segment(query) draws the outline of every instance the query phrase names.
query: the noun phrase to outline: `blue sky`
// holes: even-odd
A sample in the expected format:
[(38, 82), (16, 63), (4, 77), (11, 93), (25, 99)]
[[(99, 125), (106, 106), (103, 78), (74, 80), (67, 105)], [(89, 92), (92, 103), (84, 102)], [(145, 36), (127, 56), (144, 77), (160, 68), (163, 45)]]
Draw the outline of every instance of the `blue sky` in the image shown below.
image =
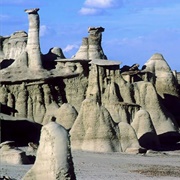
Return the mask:
[(41, 0), (0, 0), (0, 35), (9, 35), (16, 31), (23, 30), (28, 32), (28, 21), (27, 14), (23, 11), (26, 9), (40, 7), (40, 12), (39, 10), (41, 29), (40, 34), (42, 54), (46, 54), (51, 47), (61, 47), (67, 59), (76, 53), (82, 41), (82, 38), (89, 36), (87, 31), (89, 26), (101, 26), (105, 28), (105, 32), (103, 32), (102, 47), (109, 60), (114, 60), (121, 61), (122, 65), (131, 65), (135, 63), (139, 63), (141, 67), (154, 53), (161, 53), (164, 57), (172, 69), (180, 71), (180, 0), (78, 0), (74, 1), (70, 0), (63, 1), (53, 0), (49, 1)]

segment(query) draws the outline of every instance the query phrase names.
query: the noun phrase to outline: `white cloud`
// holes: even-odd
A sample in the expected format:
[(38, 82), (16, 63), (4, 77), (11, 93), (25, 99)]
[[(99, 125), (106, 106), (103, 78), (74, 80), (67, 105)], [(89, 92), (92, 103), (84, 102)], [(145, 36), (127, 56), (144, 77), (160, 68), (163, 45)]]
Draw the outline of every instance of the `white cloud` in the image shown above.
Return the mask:
[(40, 37), (43, 37), (48, 35), (48, 36), (52, 35), (51, 36), (56, 34), (55, 30), (50, 27), (49, 27), (45, 25), (41, 25), (40, 28)]
[(122, 5), (123, 4), (123, 0), (85, 0), (84, 5), (80, 10), (79, 13), (82, 15), (103, 15), (107, 13), (106, 9), (115, 8), (116, 8)]
[(122, 2), (119, 0), (86, 0), (84, 4), (84, 5), (88, 7), (101, 8), (109, 8), (117, 6), (119, 2)]
[(80, 47), (77, 45), (67, 45), (63, 50), (64, 52), (68, 52), (74, 49), (78, 49)]
[(41, 25), (40, 28), (40, 35), (41, 37), (45, 36), (48, 32), (48, 29), (46, 25)]
[(85, 15), (98, 15), (103, 13), (104, 12), (100, 9), (92, 8), (88, 8), (82, 7), (79, 12), (80, 14)]

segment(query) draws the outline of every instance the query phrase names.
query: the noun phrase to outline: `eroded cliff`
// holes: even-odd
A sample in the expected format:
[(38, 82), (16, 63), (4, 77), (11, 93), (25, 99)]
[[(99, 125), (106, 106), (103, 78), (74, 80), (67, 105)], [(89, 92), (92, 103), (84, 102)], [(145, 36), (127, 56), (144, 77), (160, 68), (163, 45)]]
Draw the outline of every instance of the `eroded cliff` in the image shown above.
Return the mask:
[[(3, 113), (14, 116), (17, 120), (23, 118), (44, 125), (48, 123), (53, 116), (58, 120), (56, 121), (70, 131), (72, 148), (91, 151), (107, 152), (121, 151), (137, 153), (142, 151), (143, 148), (158, 149), (167, 139), (175, 143), (179, 141), (179, 120), (180, 115), (177, 110), (169, 109), (167, 105), (169, 101), (167, 95), (176, 99), (176, 104), (180, 104), (177, 80), (163, 56), (159, 54), (154, 54), (140, 71), (137, 66), (121, 71), (120, 66), (121, 62), (108, 60), (104, 53), (101, 44), (102, 33), (105, 29), (101, 27), (93, 27), (89, 28), (89, 37), (83, 40), (83, 42), (73, 59), (66, 59), (61, 49), (56, 47), (50, 49), (49, 53), (44, 55), (40, 52), (39, 39), (39, 29), (38, 8), (31, 10), (27, 10), (30, 25), (28, 35), (24, 32), (17, 32), (9, 37), (1, 37), (1, 63), (0, 78), (1, 82), (0, 87), (0, 101), (7, 111), (2, 110), (1, 120), (5, 119)], [(32, 24), (36, 21), (36, 25)]]

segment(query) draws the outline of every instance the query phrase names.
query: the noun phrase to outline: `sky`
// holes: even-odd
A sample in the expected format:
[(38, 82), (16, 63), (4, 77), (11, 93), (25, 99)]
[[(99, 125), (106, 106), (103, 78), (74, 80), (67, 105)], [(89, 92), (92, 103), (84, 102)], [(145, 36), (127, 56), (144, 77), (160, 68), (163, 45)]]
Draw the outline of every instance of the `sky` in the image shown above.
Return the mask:
[(140, 69), (154, 53), (161, 53), (170, 66), (172, 70), (180, 71), (180, 0), (64, 0), (51, 0), (47, 1), (43, 0), (0, 0), (0, 35), (3, 36), (11, 35), (13, 32), (21, 30), (28, 32), (28, 18), (23, 9), (39, 8), (40, 22), (40, 40), (41, 50), (43, 54), (48, 53), (49, 49), (53, 47), (61, 47), (66, 58), (71, 58), (78, 50), (82, 42), (82, 37), (88, 37), (88, 27), (101, 27), (105, 28), (102, 39), (102, 47), (108, 59), (110, 60), (122, 62), (121, 66), (128, 65), (130, 66), (136, 63), (140, 64)]

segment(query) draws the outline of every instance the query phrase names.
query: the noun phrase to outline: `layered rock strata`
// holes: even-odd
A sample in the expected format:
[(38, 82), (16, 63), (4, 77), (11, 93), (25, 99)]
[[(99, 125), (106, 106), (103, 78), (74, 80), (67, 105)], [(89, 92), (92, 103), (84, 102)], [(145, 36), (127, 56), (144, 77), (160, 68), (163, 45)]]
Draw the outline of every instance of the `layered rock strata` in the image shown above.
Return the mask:
[[(0, 102), (6, 111), (1, 113), (6, 113), (19, 119), (24, 118), (44, 125), (48, 123), (54, 115), (58, 123), (64, 126), (71, 133), (72, 147), (76, 149), (103, 152), (108, 152), (121, 151), (137, 153), (144, 150), (141, 146), (145, 148), (159, 148), (159, 137), (162, 136), (165, 142), (168, 137), (176, 142), (178, 141), (176, 134), (179, 134), (179, 127), (176, 121), (180, 115), (177, 107), (179, 103), (178, 89), (176, 81), (176, 77), (171, 70), (162, 55), (158, 54), (153, 55), (143, 68), (143, 70), (138, 69), (139, 65), (136, 64), (131, 67), (120, 69), (120, 62), (107, 60), (101, 45), (103, 27), (92, 27), (88, 29), (89, 34), (88, 38), (83, 38), (83, 43), (73, 59), (66, 59), (61, 49), (57, 47), (50, 49), (49, 53), (41, 56), (39, 40), (39, 21), (38, 8), (35, 9), (27, 10), (29, 20), (29, 33), (19, 32), (10, 37), (1, 37), (0, 53), (2, 60), (1, 64), (10, 57), (14, 62), (10, 65), (6, 64), (0, 72)], [(18, 46), (11, 45), (15, 42)], [(21, 48), (15, 53), (14, 53), (17, 48)], [(9, 49), (6, 47), (10, 43)], [(44, 60), (42, 64), (41, 57)]]
[(82, 43), (82, 44), (79, 49), (77, 53), (75, 54), (74, 58), (77, 59), (107, 59), (106, 55), (104, 53), (101, 45), (102, 37), (102, 32), (104, 32), (104, 28), (100, 27), (89, 27), (88, 31), (89, 35), (88, 37), (83, 38)]
[(39, 9), (40, 8), (37, 8), (33, 9), (26, 9), (25, 12), (28, 13), (29, 25), (28, 36), (27, 47), (26, 47), (28, 55), (28, 64), (29, 68), (34, 70), (38, 70), (42, 68), (41, 53), (40, 49), (39, 34), (39, 26), (40, 22), (38, 13)]

